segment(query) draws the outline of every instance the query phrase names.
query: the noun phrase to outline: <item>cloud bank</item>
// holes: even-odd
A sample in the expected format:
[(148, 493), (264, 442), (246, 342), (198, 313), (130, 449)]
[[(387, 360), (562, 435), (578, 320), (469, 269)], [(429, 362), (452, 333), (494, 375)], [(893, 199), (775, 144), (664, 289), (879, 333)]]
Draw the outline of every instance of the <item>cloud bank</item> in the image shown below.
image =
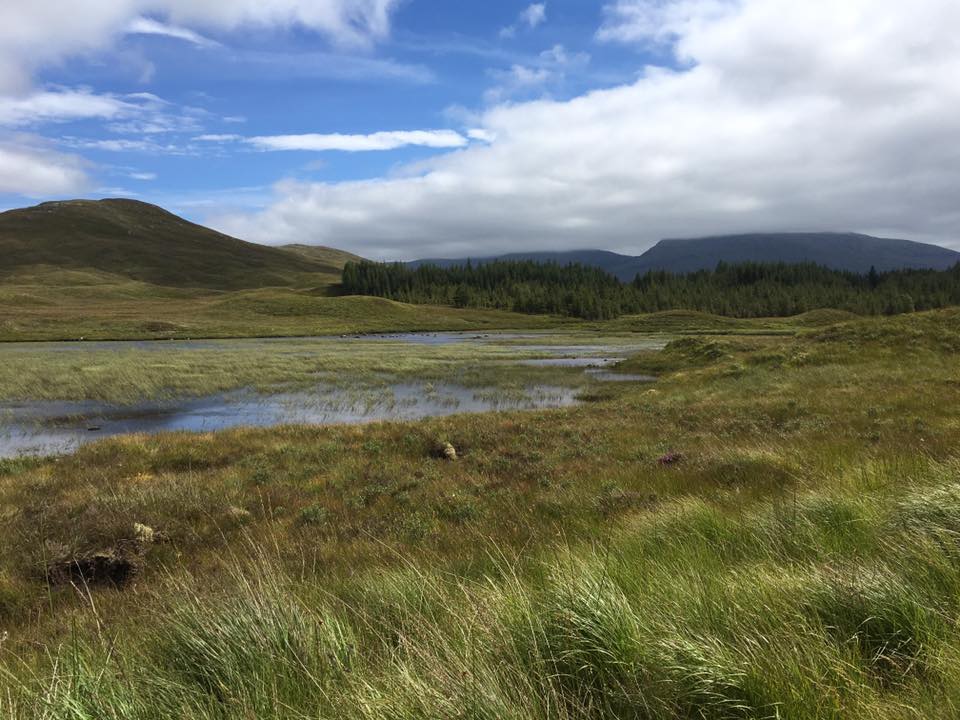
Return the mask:
[(674, 69), (647, 67), (633, 84), (589, 93), (566, 102), (538, 101), (499, 106), (486, 111), (471, 131), (493, 141), (449, 153), (389, 178), (335, 184), (280, 182), (274, 203), (261, 213), (215, 218), (220, 229), (267, 243), (306, 242), (332, 244), (375, 258), (498, 253), (509, 250), (596, 247), (640, 251), (661, 237), (759, 230), (860, 230), (944, 241), (960, 240), (960, 82), (959, 4), (954, 0), (846, 0), (841, 5), (831, 0), (682, 0), (653, 3), (642, 0), (622, 0), (607, 6), (597, 40), (673, 49)]

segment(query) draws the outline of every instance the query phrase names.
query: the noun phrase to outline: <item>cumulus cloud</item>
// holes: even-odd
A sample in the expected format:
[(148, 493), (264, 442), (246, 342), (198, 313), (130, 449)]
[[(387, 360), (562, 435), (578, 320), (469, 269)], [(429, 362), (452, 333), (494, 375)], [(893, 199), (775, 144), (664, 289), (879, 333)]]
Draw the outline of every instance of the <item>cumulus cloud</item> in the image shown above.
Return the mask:
[(200, 30), (231, 30), (241, 26), (300, 27), (319, 33), (342, 45), (365, 45), (384, 37), (389, 32), (390, 16), (400, 0), (202, 0), (33, 0), (29, 2), (5, 2), (0, 5), (0, 93), (24, 92), (29, 88), (33, 72), (41, 66), (62, 61), (73, 55), (91, 52), (104, 48), (142, 18), (153, 25), (153, 30), (166, 29), (165, 33), (200, 38)]
[(960, 142), (960, 47), (954, 30), (960, 26), (960, 5), (954, 0), (925, 0), (907, 5), (898, 0), (807, 0), (742, 0), (738, 3), (688, 2), (660, 3), (659, 27), (643, 24), (628, 31), (629, 7), (641, 9), (649, 3), (622, 1), (609, 7), (602, 35), (611, 40), (642, 42), (668, 37), (677, 59), (674, 68), (646, 68), (635, 82), (560, 102), (542, 100), (492, 108), (470, 127), (495, 140), (437, 157), (401, 176), (341, 183), (280, 183), (272, 206), (259, 213), (216, 218), (219, 227), (239, 236), (273, 243), (312, 242), (341, 246), (372, 257), (402, 258), (443, 255), (477, 255), (511, 250), (593, 247), (640, 251), (661, 237), (758, 230), (862, 230), (949, 241), (960, 238)]
[(296, 150), (305, 151), (344, 151), (348, 152), (392, 150), (406, 146), (417, 146), (435, 148), (458, 148), (467, 145), (467, 139), (455, 131), (447, 130), (418, 130), (414, 131), (390, 131), (367, 134), (315, 134), (260, 136), (247, 139), (248, 143), (261, 150), (284, 151)]
[(8, 192), (34, 197), (42, 197), (54, 195), (73, 195), (83, 191), (89, 187), (89, 181), (84, 169), (84, 163), (80, 158), (51, 151), (34, 138), (20, 136), (0, 143), (0, 193)]

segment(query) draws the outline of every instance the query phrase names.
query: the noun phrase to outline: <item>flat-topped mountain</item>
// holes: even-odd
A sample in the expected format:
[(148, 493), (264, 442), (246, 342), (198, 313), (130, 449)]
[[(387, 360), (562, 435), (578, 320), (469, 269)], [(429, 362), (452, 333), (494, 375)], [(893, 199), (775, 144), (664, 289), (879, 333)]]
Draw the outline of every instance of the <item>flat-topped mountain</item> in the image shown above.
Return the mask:
[(639, 257), (644, 270), (669, 270), (673, 272), (686, 272), (715, 267), (719, 262), (736, 263), (748, 262), (783, 263), (813, 262), (834, 269), (865, 273), (873, 266), (879, 271), (921, 268), (943, 270), (960, 262), (960, 253), (940, 246), (899, 239), (880, 238), (856, 233), (780, 233), (776, 234), (750, 234), (684, 239), (663, 240)]
[[(714, 268), (720, 261), (732, 264), (747, 262), (772, 263), (791, 263), (810, 262), (834, 269), (865, 273), (873, 266), (879, 271), (913, 268), (946, 269), (960, 262), (960, 253), (940, 246), (904, 240), (880, 238), (855, 233), (767, 233), (663, 240), (638, 257), (603, 251), (587, 250), (563, 252), (514, 253), (500, 256), (473, 258), (471, 262), (480, 263), (496, 260), (530, 260), (536, 262), (576, 263), (599, 267), (625, 281), (652, 270), (662, 270), (678, 273)], [(467, 258), (414, 261), (413, 265), (432, 264), (450, 266), (464, 264)]]
[(185, 220), (155, 205), (128, 199), (50, 201), (33, 207), (0, 213), (0, 279), (38, 267), (51, 267), (61, 270), (89, 270), (162, 286), (227, 290), (308, 283), (317, 274), (339, 275), (343, 263), (325, 256), (303, 253), (246, 242)]

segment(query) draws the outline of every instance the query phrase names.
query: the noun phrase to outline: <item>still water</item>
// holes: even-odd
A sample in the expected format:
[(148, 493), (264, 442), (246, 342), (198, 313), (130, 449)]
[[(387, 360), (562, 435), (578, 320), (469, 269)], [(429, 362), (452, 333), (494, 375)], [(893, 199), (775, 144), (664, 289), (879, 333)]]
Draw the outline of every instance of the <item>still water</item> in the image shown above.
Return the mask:
[[(491, 388), (469, 388), (449, 383), (387, 380), (380, 386), (360, 390), (321, 384), (307, 390), (259, 393), (246, 389), (204, 397), (117, 405), (93, 401), (31, 401), (0, 404), (0, 458), (31, 454), (57, 454), (71, 451), (85, 443), (115, 435), (177, 431), (207, 432), (243, 426), (264, 427), (285, 424), (347, 424), (395, 420), (411, 420), (457, 413), (558, 408), (576, 404), (580, 388), (537, 384), (508, 393)], [(379, 340), (434, 345), (457, 343), (507, 343), (525, 352), (534, 351), (549, 357), (518, 362), (532, 365), (583, 368), (593, 381), (648, 382), (654, 378), (611, 372), (613, 365), (638, 347), (651, 348), (649, 342), (636, 346), (568, 345), (545, 345), (540, 334), (425, 333), (361, 337), (364, 341)], [(81, 353), (93, 349), (160, 349), (173, 343), (132, 341), (115, 343), (51, 343), (43, 350)], [(177, 350), (204, 349), (224, 341), (177, 341)], [(16, 352), (20, 348), (36, 349), (37, 345), (3, 346), (3, 352)], [(284, 344), (284, 340), (255, 340), (267, 347)], [(348, 342), (354, 338), (330, 338), (330, 342)]]

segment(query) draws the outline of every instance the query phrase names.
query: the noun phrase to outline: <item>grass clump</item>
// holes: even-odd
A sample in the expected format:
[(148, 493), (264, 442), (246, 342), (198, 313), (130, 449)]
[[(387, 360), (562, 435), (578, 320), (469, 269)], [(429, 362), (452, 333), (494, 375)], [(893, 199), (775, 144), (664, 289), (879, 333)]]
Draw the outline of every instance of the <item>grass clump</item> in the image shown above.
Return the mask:
[(276, 578), (261, 578), (251, 581), (242, 580), (234, 595), (211, 604), (186, 590), (186, 596), (169, 610), (161, 624), (165, 632), (151, 643), (153, 662), (164, 675), (190, 689), (186, 693), (223, 706), (242, 716), (263, 716), (281, 707), (327, 705), (331, 687), (343, 684), (355, 661), (356, 643), (348, 624), (320, 607), (306, 605)]

